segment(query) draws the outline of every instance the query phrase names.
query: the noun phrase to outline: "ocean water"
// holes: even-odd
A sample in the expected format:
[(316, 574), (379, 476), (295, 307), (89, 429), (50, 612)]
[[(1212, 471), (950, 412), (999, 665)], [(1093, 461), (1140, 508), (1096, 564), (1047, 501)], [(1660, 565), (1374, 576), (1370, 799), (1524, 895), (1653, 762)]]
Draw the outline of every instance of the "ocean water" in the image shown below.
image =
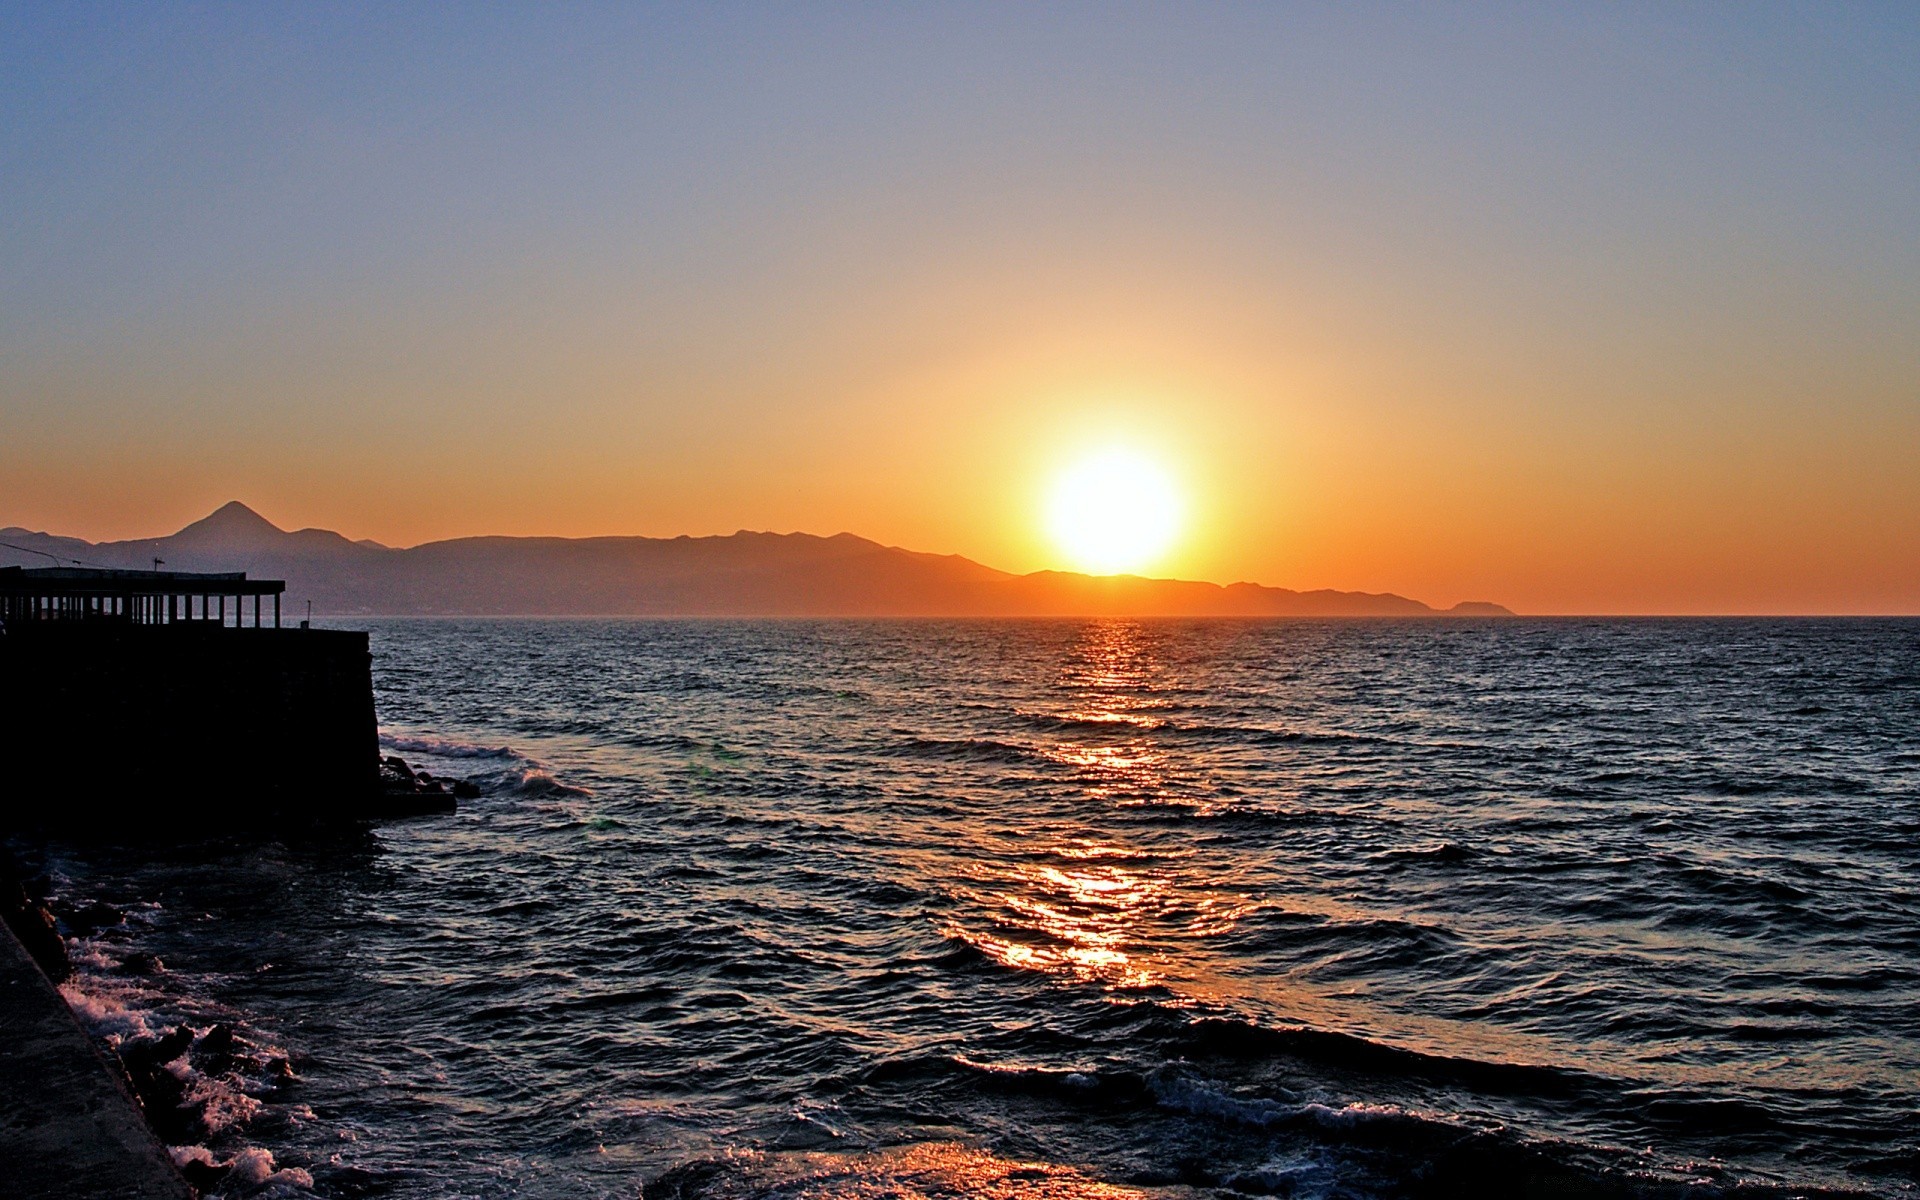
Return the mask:
[(213, 1137), (180, 1155), (242, 1161), (228, 1193), (360, 1197), (1507, 1196), (1920, 1195), (1920, 621), (921, 622), (397, 621), (373, 624), (379, 708), (390, 752), (486, 788), (454, 817), (390, 824), (360, 836), (243, 846), (213, 837), (158, 854), (95, 844), (54, 846), (44, 861), (66, 896), (121, 905), (128, 920), (74, 940), (86, 970), (68, 994), (103, 1036), (228, 1022), (244, 1049), (229, 1070), (182, 1061)]

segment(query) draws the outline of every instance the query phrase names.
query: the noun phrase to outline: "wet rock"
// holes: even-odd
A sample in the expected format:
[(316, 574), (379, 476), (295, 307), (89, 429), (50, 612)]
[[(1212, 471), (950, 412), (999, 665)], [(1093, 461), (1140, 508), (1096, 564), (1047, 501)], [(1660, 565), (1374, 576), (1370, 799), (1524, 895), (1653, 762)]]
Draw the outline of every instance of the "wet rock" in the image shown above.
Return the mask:
[(454, 780), (451, 785), (451, 794), (457, 799), (476, 799), (482, 794), (478, 785), (469, 780)]
[(193, 1188), (203, 1196), (214, 1195), (229, 1176), (228, 1166), (193, 1158), (180, 1165), (181, 1174)]
[(24, 888), (16, 883), (0, 884), (0, 916), (50, 981), (58, 985), (73, 973), (66, 954), (65, 944), (58, 933), (54, 917), (44, 904), (30, 897)]
[[(259, 1095), (271, 1097), (278, 1096), (298, 1079), (286, 1057), (276, 1056), (268, 1057), (260, 1067), (258, 1081), (253, 1085)], [(269, 1111), (268, 1118), (272, 1118), (274, 1114)]]
[(59, 914), (72, 935), (78, 937), (89, 937), (103, 929), (117, 927), (125, 921), (125, 914), (115, 906), (99, 901), (93, 901), (67, 908)]
[(156, 1134), (169, 1144), (184, 1144), (200, 1137), (202, 1123), (196, 1108), (186, 1103), (184, 1082), (165, 1067), (185, 1052), (193, 1040), (192, 1030), (183, 1025), (160, 1037), (125, 1043), (120, 1048), (120, 1057), (133, 1091)]
[(136, 1068), (156, 1068), (177, 1058), (188, 1050), (194, 1039), (193, 1031), (187, 1025), (180, 1025), (160, 1036), (123, 1043), (120, 1049), (121, 1057), (131, 1071)]
[(246, 1043), (237, 1037), (231, 1025), (223, 1022), (214, 1025), (199, 1041), (194, 1050), (195, 1059), (205, 1073), (212, 1075), (223, 1074), (233, 1069), (238, 1052)]
[(205, 1054), (231, 1054), (238, 1040), (231, 1025), (223, 1021), (212, 1026), (199, 1042), (199, 1049)]
[(447, 814), (457, 810), (456, 793), (449, 791), (448, 782), (435, 778), (430, 771), (412, 769), (395, 755), (381, 759), (381, 793), (377, 802), (364, 814), (378, 820), (414, 816)]
[(119, 966), (119, 971), (124, 974), (138, 976), (152, 976), (164, 973), (166, 969), (164, 961), (157, 956), (146, 952), (134, 952), (126, 957)]

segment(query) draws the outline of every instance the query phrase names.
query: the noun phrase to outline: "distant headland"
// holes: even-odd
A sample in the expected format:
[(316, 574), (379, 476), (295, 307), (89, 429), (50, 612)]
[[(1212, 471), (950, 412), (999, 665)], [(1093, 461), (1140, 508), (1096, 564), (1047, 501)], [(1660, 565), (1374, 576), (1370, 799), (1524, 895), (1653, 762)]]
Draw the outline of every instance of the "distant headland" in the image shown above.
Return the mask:
[(330, 615), (741, 616), (789, 617), (1264, 616), (1509, 616), (1499, 604), (1468, 601), (1443, 610), (1396, 594), (1316, 590), (1045, 571), (1017, 576), (957, 556), (914, 552), (844, 533), (828, 536), (750, 532), (704, 537), (469, 537), (398, 549), (320, 529), (282, 530), (237, 500), (169, 536), (99, 544), (10, 526), (0, 532), (0, 566), (84, 565), (142, 569), (161, 559), (170, 570), (247, 572), (287, 580), (289, 599)]

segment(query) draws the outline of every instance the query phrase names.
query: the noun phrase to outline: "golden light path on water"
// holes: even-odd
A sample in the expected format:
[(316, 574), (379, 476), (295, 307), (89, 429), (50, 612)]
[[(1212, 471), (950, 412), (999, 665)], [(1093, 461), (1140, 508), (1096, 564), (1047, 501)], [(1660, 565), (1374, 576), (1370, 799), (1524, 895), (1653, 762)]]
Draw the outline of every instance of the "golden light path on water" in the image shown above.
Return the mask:
[[(1286, 973), (1250, 976), (1208, 949), (1247, 920), (1278, 911), (1354, 927), (1403, 915), (1383, 911), (1365, 895), (1274, 894), (1233, 867), (1208, 875), (1195, 874), (1193, 847), (1132, 845), (1084, 836), (1085, 830), (972, 855), (958, 867), (973, 880), (967, 898), (997, 918), (992, 928), (948, 928), (1002, 966), (1103, 986), (1120, 1000), (1153, 992), (1158, 1003), (1186, 1007), (1248, 1005), (1279, 1025), (1346, 1030), (1433, 1054), (1481, 1054), (1519, 1063), (1555, 1060), (1554, 1049), (1523, 1032), (1402, 1012), (1389, 1016), (1374, 1007), (1366, 983), (1329, 987)], [(1174, 805), (1209, 814), (1223, 812), (1234, 803), (1211, 787), (1205, 754), (1157, 745), (1152, 734), (1174, 724), (1166, 714), (1190, 685), (1156, 650), (1155, 632), (1137, 621), (1110, 621), (1089, 625), (1053, 683), (1070, 702), (1024, 715), (1054, 724), (1062, 735), (1036, 744), (1044, 758), (1073, 770), (1081, 801), (1094, 807)]]
[(1185, 1188), (1156, 1187), (1150, 1190), (1101, 1182), (1071, 1167), (1004, 1158), (972, 1147), (951, 1143), (927, 1143), (856, 1155), (816, 1153), (778, 1156), (739, 1157), (734, 1164), (740, 1173), (731, 1180), (710, 1180), (696, 1193), (705, 1200), (802, 1196), (815, 1200), (940, 1200), (957, 1196), (1038, 1200), (1141, 1200), (1150, 1195), (1163, 1199), (1194, 1194)]
[[(1227, 931), (1247, 906), (1241, 898), (1225, 893), (1193, 897), (1173, 894), (1178, 873), (1162, 869), (1166, 860), (1191, 854), (1165, 850), (1147, 852), (1113, 842), (1076, 837), (1056, 841), (1041, 852), (1055, 863), (1005, 864), (1011, 875), (983, 879), (980, 900), (1014, 919), (1002, 932), (963, 934), (982, 952), (1003, 965), (1097, 980), (1121, 989), (1145, 988), (1166, 981), (1165, 954), (1155, 952), (1153, 929), (1175, 911), (1186, 910), (1185, 934), (1205, 937)], [(1139, 736), (1161, 724), (1154, 711), (1167, 705), (1154, 692), (1171, 684), (1137, 623), (1113, 622), (1091, 627), (1079, 657), (1065, 665), (1057, 685), (1078, 700), (1063, 712), (1039, 715), (1055, 718), (1063, 728), (1097, 731), (1109, 726), (1118, 739), (1066, 738), (1043, 748), (1046, 758), (1077, 771), (1088, 804), (1136, 803), (1163, 795), (1173, 767), (1166, 754)]]

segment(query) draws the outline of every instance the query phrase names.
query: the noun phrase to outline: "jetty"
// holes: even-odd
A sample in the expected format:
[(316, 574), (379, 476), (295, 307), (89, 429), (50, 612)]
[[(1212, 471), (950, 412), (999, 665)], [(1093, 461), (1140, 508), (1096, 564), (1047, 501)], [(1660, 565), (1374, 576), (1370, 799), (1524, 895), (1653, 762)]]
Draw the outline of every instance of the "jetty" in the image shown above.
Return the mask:
[(0, 747), (13, 781), (0, 800), (0, 825), (13, 828), (83, 824), (96, 830), (171, 827), (181, 832), (381, 815), (383, 788), (367, 632), (282, 627), (284, 582), (231, 573), (0, 567)]

